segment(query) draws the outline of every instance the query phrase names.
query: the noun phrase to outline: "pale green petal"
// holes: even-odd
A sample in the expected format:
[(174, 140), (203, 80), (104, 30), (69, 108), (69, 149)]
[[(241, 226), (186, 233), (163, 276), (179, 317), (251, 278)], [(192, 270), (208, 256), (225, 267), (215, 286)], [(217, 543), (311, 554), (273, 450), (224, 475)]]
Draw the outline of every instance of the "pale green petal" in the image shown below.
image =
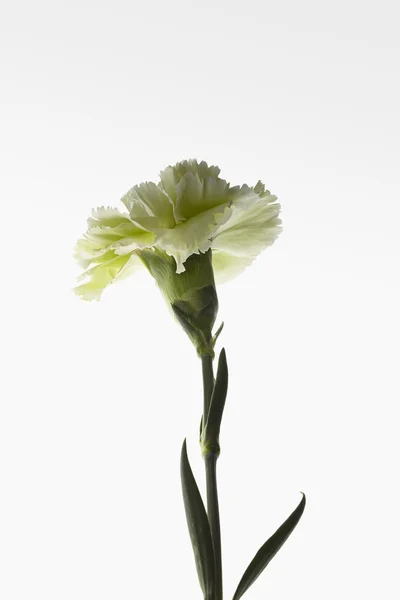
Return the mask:
[(81, 267), (86, 268), (94, 261), (98, 259), (107, 253), (111, 244), (121, 238), (112, 236), (111, 241), (107, 235), (101, 236), (94, 234), (90, 237), (86, 232), (77, 242), (74, 248), (73, 254), (74, 258)]
[[(90, 265), (94, 257), (103, 255), (111, 243), (121, 238), (121, 235), (117, 233), (113, 234), (113, 228), (128, 223), (133, 227), (133, 225), (129, 219), (129, 215), (125, 214), (114, 208), (102, 206), (92, 210), (91, 216), (87, 221), (88, 230), (77, 242), (74, 249), (74, 259), (84, 268)], [(110, 229), (101, 229), (108, 227)]]
[(99, 226), (97, 227), (93, 227), (86, 232), (83, 236), (89, 245), (90, 243), (93, 250), (94, 256), (98, 250), (103, 250), (109, 248), (113, 244), (124, 238), (129, 233), (133, 233), (134, 229), (129, 227), (124, 233), (116, 228), (112, 228), (107, 226)]
[[(83, 268), (87, 268), (91, 263), (93, 259), (97, 252), (94, 248), (94, 244), (90, 240), (86, 239), (85, 234), (83, 234), (76, 243), (73, 250), (73, 257), (78, 264)], [(99, 253), (103, 255), (106, 251), (106, 248)]]
[(131, 188), (121, 199), (121, 202), (125, 205), (128, 210), (130, 215), (134, 212), (135, 216), (139, 218), (148, 216), (148, 211), (145, 206), (144, 206), (135, 189)]
[(104, 236), (106, 235), (119, 237), (121, 238), (130, 235), (149, 233), (141, 227), (131, 221), (131, 219), (127, 219), (116, 226), (110, 226), (101, 222), (97, 222), (97, 224), (91, 227), (87, 230), (88, 235), (97, 235)]
[(116, 227), (112, 228), (105, 226), (93, 228), (85, 234), (87, 239), (92, 241), (100, 247), (116, 248), (122, 244), (125, 240), (129, 239), (131, 243), (135, 242), (137, 248), (147, 247), (153, 244), (155, 238), (154, 234), (148, 231), (144, 230), (129, 222), (129, 224), (122, 223), (122, 224)]
[[(153, 234), (143, 229), (131, 221), (128, 215), (123, 215), (115, 209), (107, 209), (106, 215), (103, 211), (103, 207), (92, 212), (92, 218), (88, 220), (89, 229), (77, 242), (74, 249), (74, 257), (83, 268), (87, 268), (95, 259), (105, 254), (108, 250), (119, 247), (125, 240), (129, 240), (130, 247), (129, 252), (138, 248), (148, 247), (152, 245), (155, 238)], [(127, 252), (116, 252), (120, 254)], [(100, 219), (94, 218), (96, 215)], [(113, 222), (113, 226), (108, 224)]]
[(206, 252), (211, 246), (211, 240), (220, 226), (228, 220), (231, 214), (229, 203), (226, 203), (201, 213), (182, 223), (177, 225), (174, 229), (161, 231), (157, 234), (155, 245), (166, 252), (169, 256), (173, 256), (177, 264), (176, 272), (181, 274), (184, 270), (184, 263), (190, 255), (202, 253)]
[(176, 201), (176, 186), (174, 170), (173, 166), (168, 166), (165, 170), (160, 172), (160, 178), (161, 180), (158, 186), (160, 189), (164, 190), (174, 204)]
[(175, 222), (173, 214), (173, 205), (167, 194), (155, 184), (151, 182), (147, 182), (134, 186), (122, 199), (123, 204), (128, 208), (131, 219), (140, 225), (141, 218), (151, 217), (158, 223), (158, 227), (167, 228), (171, 228), (175, 226)]
[(148, 248), (152, 246), (155, 240), (155, 234), (147, 232), (142, 232), (141, 234), (137, 234), (134, 236), (128, 236), (114, 243), (110, 246), (115, 252), (118, 255), (122, 255), (127, 254), (137, 249)]
[(216, 166), (211, 166), (209, 167), (205, 161), (198, 162), (196, 159), (180, 161), (174, 166), (168, 166), (165, 170), (161, 171), (160, 176), (161, 181), (159, 185), (168, 195), (174, 204), (176, 204), (177, 196), (176, 187), (182, 178), (188, 173), (197, 174), (201, 181), (206, 177), (217, 178), (221, 170)]
[(180, 180), (176, 188), (177, 195), (175, 213), (175, 218), (179, 221), (183, 221), (189, 219), (198, 214), (225, 203), (229, 200), (228, 195), (229, 185), (225, 180), (215, 177), (210, 177), (206, 176), (201, 179), (198, 173), (187, 172)]
[(94, 227), (100, 225), (100, 224), (109, 226), (114, 227), (124, 222), (129, 221), (129, 215), (121, 212), (115, 208), (101, 206), (91, 210), (91, 217), (87, 220), (88, 228)]
[(176, 188), (177, 195), (176, 200), (175, 216), (177, 221), (180, 222), (184, 221), (196, 215), (202, 210), (203, 183), (200, 179), (197, 173), (186, 173), (181, 179)]
[(278, 217), (280, 210), (280, 206), (276, 201), (276, 197), (266, 191), (260, 181), (254, 189), (244, 186), (236, 191), (232, 198), (232, 217), (220, 227), (212, 242), (212, 248), (231, 253), (239, 257), (255, 257), (264, 249), (275, 241), (281, 231), (281, 221)]
[(195, 159), (190, 159), (179, 162), (173, 167), (174, 171), (175, 182), (178, 183), (183, 176), (187, 173), (197, 173), (201, 180), (206, 177), (211, 177), (215, 178), (219, 176), (220, 170), (218, 166), (210, 166), (204, 161), (199, 162)]
[(117, 279), (121, 279), (143, 265), (140, 260), (136, 255), (132, 254), (131, 255), (117, 256), (107, 261), (93, 267), (84, 273), (79, 279), (87, 279), (87, 282), (73, 289), (75, 293), (85, 300), (99, 300), (106, 286), (112, 283)]
[(212, 261), (216, 284), (222, 284), (234, 278), (247, 268), (253, 261), (253, 257), (241, 257), (218, 250), (212, 250)]
[(137, 271), (145, 268), (142, 262), (136, 253), (132, 253), (128, 261), (118, 274), (117, 281), (121, 281), (128, 278)]
[(101, 255), (92, 258), (89, 262), (91, 266), (91, 269), (87, 270), (77, 277), (77, 282), (84, 281), (88, 278), (88, 273), (96, 266), (110, 261), (116, 257), (116, 253), (112, 250), (107, 250)]

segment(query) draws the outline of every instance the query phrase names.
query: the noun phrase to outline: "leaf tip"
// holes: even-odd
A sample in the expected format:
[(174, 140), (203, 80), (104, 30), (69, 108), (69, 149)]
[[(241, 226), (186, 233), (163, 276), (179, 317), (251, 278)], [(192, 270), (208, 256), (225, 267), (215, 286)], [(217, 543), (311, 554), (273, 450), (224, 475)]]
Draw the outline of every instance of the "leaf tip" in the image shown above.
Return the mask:
[(185, 437), (182, 445), (181, 454), (183, 455), (187, 455), (187, 444), (186, 439)]

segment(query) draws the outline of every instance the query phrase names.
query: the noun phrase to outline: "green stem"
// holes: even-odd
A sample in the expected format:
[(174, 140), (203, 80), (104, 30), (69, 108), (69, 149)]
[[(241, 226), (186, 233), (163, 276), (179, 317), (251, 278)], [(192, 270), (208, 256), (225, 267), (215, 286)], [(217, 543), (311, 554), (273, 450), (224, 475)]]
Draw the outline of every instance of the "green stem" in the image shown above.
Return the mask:
[(209, 411), (210, 403), (214, 385), (213, 365), (212, 363), (213, 359), (211, 355), (204, 355), (201, 357), (202, 361), (203, 385), (204, 393), (203, 416), (203, 424), (205, 425)]
[(210, 452), (205, 457), (206, 480), (207, 494), (207, 510), (210, 526), (212, 539), (214, 548), (216, 572), (216, 600), (222, 600), (222, 565), (221, 540), (219, 510), (217, 483), (216, 466), (218, 455)]
[[(216, 571), (216, 593), (215, 600), (222, 600), (223, 596), (222, 577), (222, 565), (221, 542), (219, 508), (217, 482), (216, 466), (218, 454), (210, 451), (204, 455), (206, 476), (207, 504), (207, 510), (214, 550)], [(207, 420), (214, 384), (214, 380), (212, 360), (211, 356), (202, 356), (204, 395), (203, 425)]]

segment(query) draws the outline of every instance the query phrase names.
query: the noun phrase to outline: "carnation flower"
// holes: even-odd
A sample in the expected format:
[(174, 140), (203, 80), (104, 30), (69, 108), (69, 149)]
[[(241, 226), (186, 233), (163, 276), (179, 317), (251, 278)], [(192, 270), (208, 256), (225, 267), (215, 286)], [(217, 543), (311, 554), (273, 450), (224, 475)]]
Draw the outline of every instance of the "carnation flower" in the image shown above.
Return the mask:
[(82, 283), (73, 290), (84, 300), (98, 300), (106, 286), (144, 266), (148, 267), (149, 250), (160, 259), (171, 260), (176, 274), (184, 274), (188, 257), (205, 254), (211, 249), (213, 270), (217, 284), (228, 281), (244, 270), (264, 248), (272, 244), (280, 232), (279, 205), (276, 197), (270, 193), (260, 181), (253, 187), (245, 185), (233, 187), (219, 176), (220, 170), (217, 166), (209, 166), (204, 161), (188, 160), (166, 168), (160, 175), (160, 183), (145, 182), (130, 189), (122, 199), (127, 212), (121, 212), (117, 209), (101, 207), (93, 210), (87, 222), (87, 231), (77, 242), (74, 254), (80, 265), (86, 269), (79, 279)]
[(160, 173), (160, 183), (145, 182), (130, 189), (122, 199), (127, 212), (121, 212), (117, 209), (101, 207), (92, 211), (86, 233), (79, 239), (75, 248), (75, 257), (86, 270), (78, 279), (84, 282), (73, 290), (84, 300), (99, 299), (106, 286), (129, 275), (140, 267), (146, 267), (156, 281), (168, 305), (194, 344), (199, 355), (213, 354), (216, 337), (211, 335), (218, 308), (218, 302), (215, 284), (229, 280), (245, 269), (263, 249), (273, 243), (280, 231), (279, 205), (260, 180), (253, 188), (246, 185), (232, 187), (219, 176), (220, 168), (190, 159), (168, 167)]

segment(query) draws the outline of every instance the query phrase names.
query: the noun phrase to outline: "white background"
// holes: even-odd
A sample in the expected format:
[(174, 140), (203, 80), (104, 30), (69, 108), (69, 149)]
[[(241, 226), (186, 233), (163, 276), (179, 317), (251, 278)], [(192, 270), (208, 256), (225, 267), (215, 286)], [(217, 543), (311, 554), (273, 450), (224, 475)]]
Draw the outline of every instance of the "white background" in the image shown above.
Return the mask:
[(1, 22), (1, 64), (2, 373), (0, 507), (1, 530), (0, 597), (5, 600), (201, 599), (184, 516), (179, 477), (179, 456), (182, 439), (187, 436), (190, 459), (202, 490), (205, 482), (196, 438), (202, 401), (200, 363), (185, 336), (171, 318), (152, 279), (144, 272), (107, 290), (100, 303), (84, 303), (70, 292), (80, 271), (70, 256), (92, 207), (119, 204), (119, 199), (133, 184), (156, 179), (161, 168), (188, 157), (219, 165), (223, 176), (234, 185), (262, 180), (282, 203), (283, 235), (240, 278), (219, 288), (220, 314), (230, 370), (230, 390), (223, 425), (219, 466), (226, 598), (231, 598), (238, 580), (257, 549), (299, 503), (301, 490), (307, 492), (307, 509), (295, 533), (246, 595), (249, 600), (366, 598), (392, 600), (399, 597), (398, 559), (399, 359), (399, 44), (396, 2), (239, 1), (166, 2), (42, 1), (3, 3)]

